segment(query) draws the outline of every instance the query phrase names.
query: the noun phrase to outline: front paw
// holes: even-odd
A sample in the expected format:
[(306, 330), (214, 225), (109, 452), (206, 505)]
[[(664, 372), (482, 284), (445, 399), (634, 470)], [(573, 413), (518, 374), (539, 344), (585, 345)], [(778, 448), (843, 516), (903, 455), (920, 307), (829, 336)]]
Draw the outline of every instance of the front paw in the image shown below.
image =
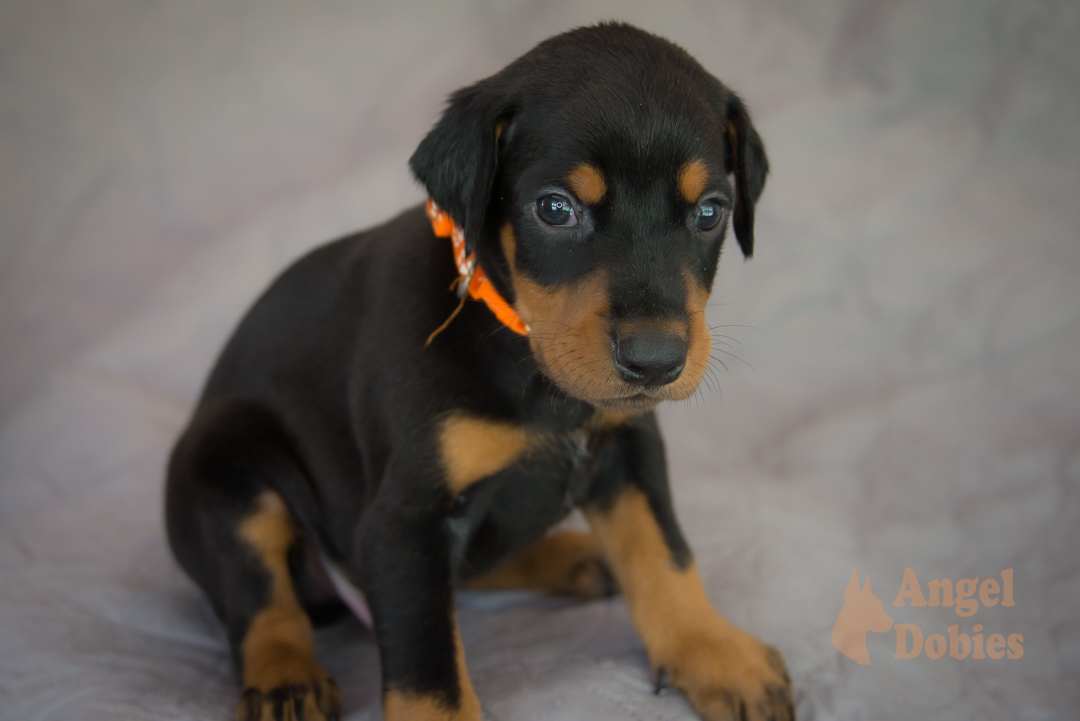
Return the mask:
[(320, 680), (309, 683), (287, 683), (265, 690), (249, 686), (244, 690), (236, 711), (236, 721), (338, 721), (341, 709), (341, 693), (335, 682), (327, 676)]
[(702, 632), (686, 634), (653, 663), (658, 693), (669, 685), (679, 688), (705, 721), (795, 721), (789, 678), (780, 653), (740, 629), (725, 625)]

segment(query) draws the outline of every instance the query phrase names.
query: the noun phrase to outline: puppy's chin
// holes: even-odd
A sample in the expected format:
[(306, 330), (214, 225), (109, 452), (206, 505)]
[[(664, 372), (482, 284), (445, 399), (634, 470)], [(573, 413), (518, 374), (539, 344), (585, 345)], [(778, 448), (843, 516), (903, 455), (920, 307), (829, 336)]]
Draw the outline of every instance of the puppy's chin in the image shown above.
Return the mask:
[(630, 416), (639, 416), (654, 410), (661, 402), (685, 400), (690, 397), (697, 388), (698, 382), (676, 382), (669, 385), (645, 389), (627, 384), (613, 378), (604, 384), (607, 392), (591, 393), (575, 387), (574, 383), (563, 383), (556, 377), (548, 377), (569, 397), (588, 403), (601, 412), (624, 414)]
[(664, 399), (650, 396), (642, 393), (633, 396), (611, 399), (602, 399), (587, 401), (599, 410), (606, 413), (617, 413), (632, 416), (642, 415), (651, 411)]

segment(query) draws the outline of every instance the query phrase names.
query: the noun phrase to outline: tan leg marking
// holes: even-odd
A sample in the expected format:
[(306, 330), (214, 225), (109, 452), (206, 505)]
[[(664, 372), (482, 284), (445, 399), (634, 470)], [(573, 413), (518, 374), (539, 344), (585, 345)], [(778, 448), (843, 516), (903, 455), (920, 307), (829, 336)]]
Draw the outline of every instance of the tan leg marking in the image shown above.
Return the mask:
[(700, 159), (694, 159), (684, 164), (678, 173), (677, 180), (679, 191), (685, 201), (690, 204), (696, 204), (706, 188), (709, 180), (709, 174), (705, 163)]
[(595, 205), (601, 202), (607, 191), (607, 185), (602, 173), (597, 167), (588, 163), (581, 163), (567, 176), (567, 183), (569, 187), (579, 199), (588, 204)]
[(566, 531), (545, 537), (531, 545), (515, 558), (489, 573), (465, 582), (465, 588), (480, 590), (521, 589), (551, 595), (564, 595), (587, 599), (609, 596), (617, 591), (598, 542), (593, 535), (576, 531)]
[(507, 467), (525, 453), (537, 439), (531, 435), (522, 427), (509, 423), (485, 419), (463, 413), (454, 412), (442, 421), (438, 436), (443, 469), (451, 491), (456, 494), (478, 481)]
[(481, 721), (482, 716), (480, 704), (469, 677), (463, 647), (455, 622), (454, 637), (461, 701), (458, 708), (450, 708), (437, 697), (390, 690), (383, 696), (383, 716), (386, 721)]
[(641, 636), (654, 671), (682, 690), (703, 718), (709, 721), (733, 718), (760, 719), (792, 719), (789, 683), (778, 653), (724, 619), (710, 604), (695, 565), (682, 569), (677, 568), (643, 493), (631, 488), (620, 495), (611, 509), (601, 510), (593, 505), (584, 511), (608, 559), (616, 579), (627, 601), (632, 621)]
[[(255, 511), (240, 524), (237, 534), (257, 555), (271, 578), (271, 592), (269, 604), (253, 617), (242, 643), (243, 683), (245, 691), (237, 711), (237, 719), (272, 719), (272, 701), (266, 694), (277, 689), (288, 688), (291, 700), (299, 697), (304, 719), (314, 721), (340, 711), (341, 699), (337, 686), (317, 664), (311, 623), (296, 597), (285, 556), (295, 537), (295, 530), (285, 504), (277, 493), (266, 491), (258, 497)], [(295, 710), (290, 700), (289, 708)]]

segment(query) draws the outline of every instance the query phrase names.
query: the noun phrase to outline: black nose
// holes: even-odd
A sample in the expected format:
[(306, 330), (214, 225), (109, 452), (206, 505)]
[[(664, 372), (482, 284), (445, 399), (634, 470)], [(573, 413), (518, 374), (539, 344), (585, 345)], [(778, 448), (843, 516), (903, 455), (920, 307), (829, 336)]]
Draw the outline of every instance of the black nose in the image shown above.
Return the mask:
[(616, 365), (623, 380), (634, 385), (653, 386), (664, 385), (672, 382), (678, 378), (684, 368), (687, 348), (684, 340), (677, 336), (662, 334), (639, 334), (621, 337), (617, 340), (615, 354)]

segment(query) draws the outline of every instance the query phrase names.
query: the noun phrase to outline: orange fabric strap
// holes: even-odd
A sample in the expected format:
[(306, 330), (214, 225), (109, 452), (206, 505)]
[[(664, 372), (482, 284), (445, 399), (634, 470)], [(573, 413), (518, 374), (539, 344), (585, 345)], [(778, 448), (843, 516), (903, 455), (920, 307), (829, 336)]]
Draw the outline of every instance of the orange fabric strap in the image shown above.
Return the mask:
[(452, 218), (436, 204), (434, 200), (428, 199), (426, 206), (426, 211), (436, 237), (451, 237), (455, 264), (459, 273), (458, 292), (462, 297), (466, 292), (470, 298), (484, 302), (497, 319), (513, 331), (521, 335), (528, 335), (531, 329), (499, 293), (478, 264), (474, 252), (466, 257), (464, 232), (454, 223)]

